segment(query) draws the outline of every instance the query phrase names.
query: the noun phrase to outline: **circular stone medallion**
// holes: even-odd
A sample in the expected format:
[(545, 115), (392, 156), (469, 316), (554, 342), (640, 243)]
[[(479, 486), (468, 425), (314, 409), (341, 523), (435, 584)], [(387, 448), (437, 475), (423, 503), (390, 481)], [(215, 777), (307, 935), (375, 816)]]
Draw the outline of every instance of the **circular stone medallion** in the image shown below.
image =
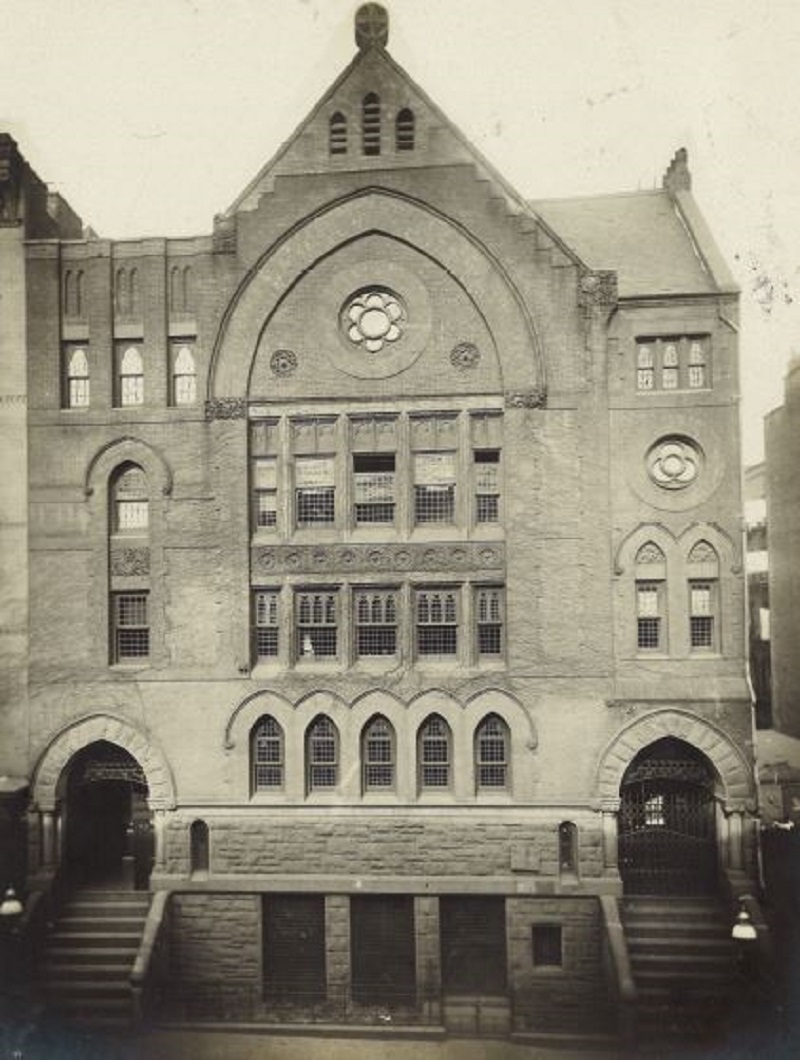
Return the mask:
[(702, 460), (702, 454), (697, 444), (687, 438), (675, 436), (660, 439), (650, 449), (646, 458), (647, 471), (653, 482), (661, 488), (675, 490), (684, 488), (692, 484), (698, 477)]
[(406, 311), (399, 297), (390, 290), (383, 288), (372, 288), (354, 294), (346, 301), (341, 314), (341, 325), (351, 343), (371, 353), (381, 352), (387, 344), (392, 344), (401, 338), (406, 321)]

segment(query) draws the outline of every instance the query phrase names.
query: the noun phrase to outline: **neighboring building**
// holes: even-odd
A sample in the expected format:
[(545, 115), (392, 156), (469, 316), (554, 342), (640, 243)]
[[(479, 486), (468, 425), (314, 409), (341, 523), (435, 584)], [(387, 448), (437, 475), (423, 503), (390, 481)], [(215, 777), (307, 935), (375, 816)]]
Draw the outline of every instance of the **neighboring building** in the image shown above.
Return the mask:
[(770, 631), (768, 530), (766, 512), (766, 466), (763, 462), (744, 469), (744, 503), (746, 546), (745, 560), (747, 579), (750, 676), (755, 704), (755, 718), (758, 729), (770, 729), (772, 722)]
[(712, 901), (755, 890), (756, 830), (751, 708), (746, 672), (738, 421), (737, 291), (694, 202), (685, 150), (677, 153), (659, 190), (561, 201), (524, 202), (386, 52), (386, 13), (370, 4), (357, 15), (357, 56), (283, 147), (201, 239), (85, 240), (64, 207), (59, 227), (24, 208), (40, 188), (6, 136), (0, 266), (5, 501), (4, 734), (0, 765), (12, 797), (28, 801), (27, 889), (128, 883), (170, 893), (153, 973), (181, 1015), (374, 1022), (376, 1015), (476, 1032), (606, 1030), (615, 1018), (616, 992), (606, 953), (621, 944), (611, 929), (620, 896), (699, 896)]

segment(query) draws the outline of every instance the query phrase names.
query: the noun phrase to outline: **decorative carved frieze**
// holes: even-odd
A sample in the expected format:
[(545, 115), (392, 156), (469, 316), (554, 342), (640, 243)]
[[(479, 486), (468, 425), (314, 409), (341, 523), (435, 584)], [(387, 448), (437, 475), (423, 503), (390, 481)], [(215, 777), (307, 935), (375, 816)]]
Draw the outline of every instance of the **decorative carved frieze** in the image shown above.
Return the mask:
[(536, 408), (545, 407), (546, 403), (546, 390), (544, 386), (535, 386), (524, 390), (505, 392), (505, 408)]
[(618, 293), (617, 272), (609, 270), (599, 270), (585, 273), (581, 276), (579, 287), (580, 297), (580, 304), (584, 306), (614, 306), (618, 299)]
[(502, 543), (485, 544), (467, 542), (456, 544), (345, 544), (328, 546), (294, 545), (255, 546), (253, 550), (253, 570), (258, 573), (277, 574), (308, 574), (321, 573), (345, 575), (353, 573), (392, 571), (451, 572), (468, 572), (476, 570), (503, 570), (505, 563), (505, 549)]
[(111, 552), (110, 562), (111, 574), (118, 576), (145, 576), (150, 574), (150, 550), (146, 547), (129, 547), (116, 549)]
[(225, 419), (234, 419), (247, 418), (247, 403), (245, 398), (217, 398), (205, 402), (205, 414), (206, 420)]

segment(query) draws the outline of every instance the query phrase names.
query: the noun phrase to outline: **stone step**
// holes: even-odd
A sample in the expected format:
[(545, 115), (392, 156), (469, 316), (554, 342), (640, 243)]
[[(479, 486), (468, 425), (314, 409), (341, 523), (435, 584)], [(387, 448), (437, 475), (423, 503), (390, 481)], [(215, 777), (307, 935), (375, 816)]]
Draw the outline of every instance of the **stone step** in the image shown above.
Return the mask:
[(100, 902), (83, 899), (70, 899), (62, 906), (62, 915), (77, 915), (103, 917), (110, 916), (114, 917), (122, 915), (146, 917), (150, 903), (149, 899), (145, 902), (136, 901)]
[(730, 940), (730, 925), (710, 922), (696, 923), (684, 922), (677, 924), (651, 918), (631, 921), (626, 918), (623, 922), (627, 938), (633, 938), (646, 936), (675, 937), (690, 937), (700, 939), (718, 939), (722, 938)]
[(95, 976), (104, 976), (114, 980), (121, 980), (129, 984), (133, 961), (126, 955), (124, 960), (113, 962), (97, 960), (98, 961), (87, 960), (83, 954), (79, 960), (59, 961), (48, 958), (42, 966), (41, 976), (44, 981), (54, 981), (67, 975), (80, 979), (89, 979)]
[(104, 933), (117, 932), (128, 934), (136, 932), (141, 933), (147, 918), (136, 916), (107, 916), (100, 918), (81, 915), (67, 915), (59, 918), (56, 926), (58, 931), (67, 933), (100, 931)]
[(48, 942), (48, 952), (53, 946), (60, 949), (75, 948), (121, 948), (137, 951), (141, 938), (141, 932), (102, 932), (98, 931), (66, 932), (56, 929), (50, 936)]
[(65, 997), (100, 998), (120, 998), (129, 1003), (130, 999), (129, 983), (127, 978), (88, 978), (73, 976), (65, 977), (59, 976), (55, 978), (45, 978), (43, 985), (48, 995), (52, 997), (57, 996), (61, 999)]
[(131, 945), (123, 946), (95, 946), (89, 945), (83, 946), (68, 945), (64, 946), (47, 947), (46, 959), (62, 966), (70, 966), (75, 963), (95, 964), (132, 965), (136, 955), (138, 948)]
[(642, 935), (637, 934), (628, 937), (628, 949), (632, 956), (640, 952), (657, 952), (668, 951), (678, 953), (695, 953), (703, 955), (716, 954), (726, 959), (735, 960), (736, 951), (730, 938), (711, 934), (707, 936), (662, 934)]

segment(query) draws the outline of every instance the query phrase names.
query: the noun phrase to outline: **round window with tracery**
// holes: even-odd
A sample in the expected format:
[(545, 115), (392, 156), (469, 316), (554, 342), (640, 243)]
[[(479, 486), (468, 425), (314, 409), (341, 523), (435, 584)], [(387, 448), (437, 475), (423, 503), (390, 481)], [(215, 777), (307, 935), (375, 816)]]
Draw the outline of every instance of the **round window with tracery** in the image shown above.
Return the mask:
[(342, 314), (342, 326), (349, 340), (354, 346), (362, 348), (371, 353), (378, 353), (388, 344), (392, 344), (401, 338), (406, 320), (406, 311), (399, 297), (387, 289), (372, 288), (350, 297), (344, 307)]
[(659, 440), (649, 451), (647, 457), (647, 470), (652, 480), (659, 486), (666, 489), (681, 489), (687, 487), (697, 479), (701, 467), (702, 455), (698, 446), (688, 439), (679, 437), (670, 437)]

